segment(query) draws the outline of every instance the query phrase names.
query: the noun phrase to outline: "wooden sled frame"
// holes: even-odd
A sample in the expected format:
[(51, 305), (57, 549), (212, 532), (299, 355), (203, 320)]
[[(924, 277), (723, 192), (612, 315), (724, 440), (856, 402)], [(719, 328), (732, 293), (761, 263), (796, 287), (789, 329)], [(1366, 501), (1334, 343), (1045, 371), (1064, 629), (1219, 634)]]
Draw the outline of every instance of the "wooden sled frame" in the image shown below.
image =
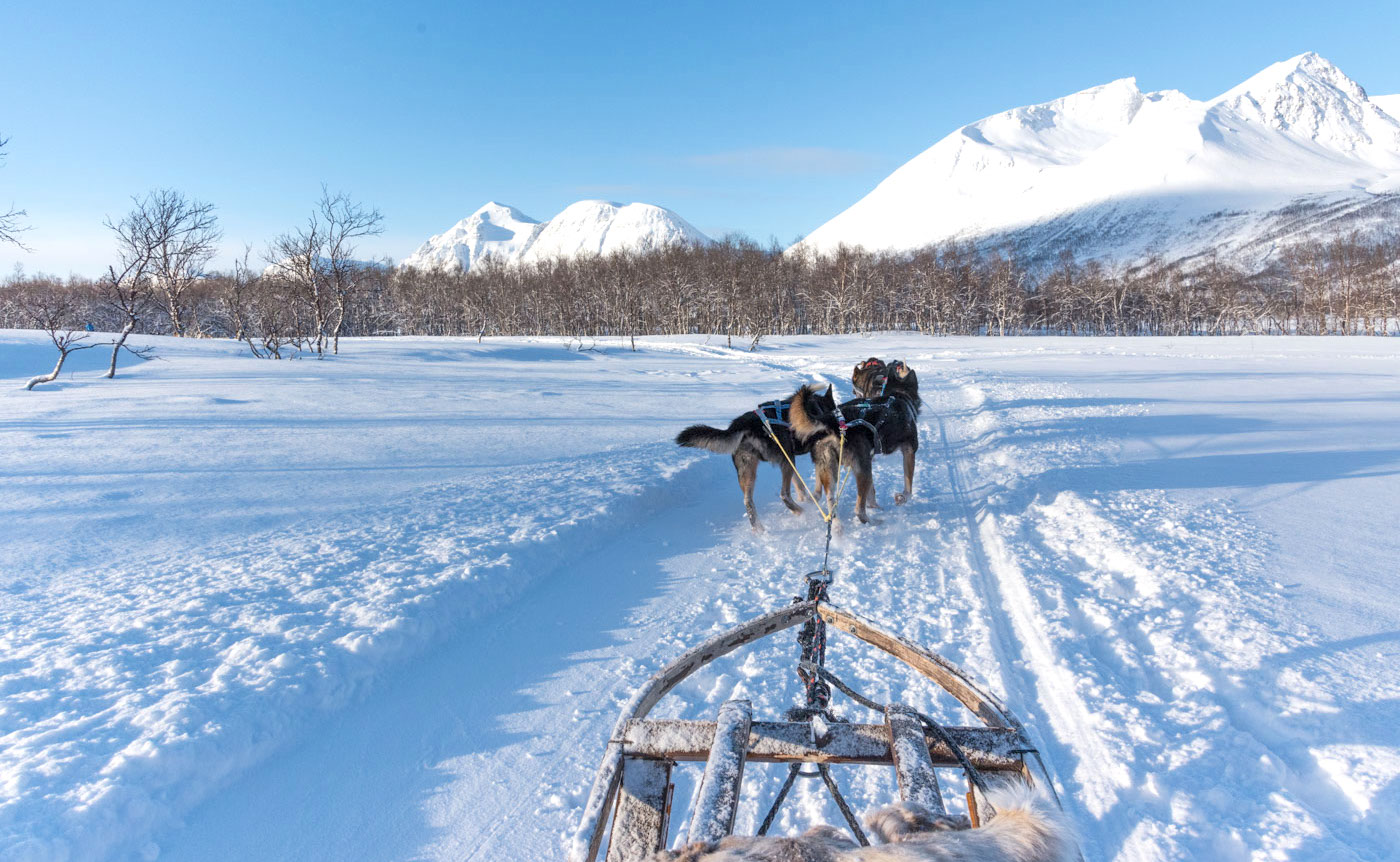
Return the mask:
[[(862, 617), (825, 601), (797, 603), (749, 621), (688, 651), (657, 673), (633, 696), (614, 727), (570, 851), (571, 862), (596, 862), (606, 833), (609, 815), (615, 809), (606, 862), (641, 862), (663, 846), (669, 832), (671, 768), (678, 761), (706, 761), (690, 823), (689, 840), (717, 840), (732, 832), (745, 762), (893, 765), (903, 800), (918, 802), (936, 813), (945, 811), (935, 769), (962, 765), (945, 740), (929, 733), (913, 711), (898, 705), (887, 707), (885, 724), (827, 723), (821, 739), (815, 739), (813, 723), (754, 720), (748, 701), (725, 702), (715, 721), (647, 719), (648, 712), (679, 682), (716, 659), (744, 645), (807, 621), (813, 615), (904, 662), (953, 696), (982, 722), (982, 727), (949, 727), (943, 729), (977, 770), (1013, 775), (1033, 786), (1036, 782), (1027, 754), (1053, 794), (1053, 782), (1020, 723), (1001, 702), (955, 664)], [(976, 805), (969, 798), (969, 814), (976, 824)]]

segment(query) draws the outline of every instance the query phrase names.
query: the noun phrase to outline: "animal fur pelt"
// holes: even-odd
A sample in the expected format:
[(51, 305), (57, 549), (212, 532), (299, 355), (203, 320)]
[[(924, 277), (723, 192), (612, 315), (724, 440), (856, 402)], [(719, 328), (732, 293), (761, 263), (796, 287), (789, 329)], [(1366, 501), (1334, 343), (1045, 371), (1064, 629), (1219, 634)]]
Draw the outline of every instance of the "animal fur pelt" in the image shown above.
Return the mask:
[[(753, 499), (758, 462), (775, 463), (783, 473), (780, 497), (789, 510), (799, 514), (803, 510), (792, 498), (792, 484), (795, 474), (789, 461), (811, 452), (813, 447), (821, 442), (821, 435), (814, 432), (801, 440), (796, 439), (787, 423), (770, 421), (767, 429), (757, 410), (751, 410), (735, 418), (725, 430), (703, 425), (694, 425), (682, 430), (675, 440), (679, 446), (703, 449), (732, 457), (744, 499), (745, 509), (754, 530), (762, 530)], [(802, 386), (795, 394), (772, 404), (782, 405), (781, 412), (788, 414), (794, 402), (810, 413), (821, 415), (833, 413), (836, 405), (832, 387), (828, 386), (824, 392), (812, 385)]]
[(675, 851), (662, 851), (652, 856), (652, 862), (1075, 862), (1080, 855), (1072, 827), (1051, 799), (1017, 781), (992, 790), (986, 799), (997, 813), (978, 829), (967, 828), (967, 819), (935, 815), (914, 803), (902, 803), (874, 811), (865, 818), (867, 828), (884, 843), (862, 848), (843, 833), (829, 826), (814, 827), (799, 837), (728, 837), (719, 842), (692, 844)]

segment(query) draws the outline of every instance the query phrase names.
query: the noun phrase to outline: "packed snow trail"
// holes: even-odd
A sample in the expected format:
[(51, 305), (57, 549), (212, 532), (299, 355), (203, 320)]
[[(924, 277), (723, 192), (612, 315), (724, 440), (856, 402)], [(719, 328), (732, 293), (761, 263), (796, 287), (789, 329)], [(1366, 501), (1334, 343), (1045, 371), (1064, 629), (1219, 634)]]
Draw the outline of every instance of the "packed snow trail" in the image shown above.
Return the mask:
[[(688, 421), (722, 421), (805, 380), (829, 379), (846, 393), (851, 364), (873, 353), (916, 367), (926, 403), (914, 501), (893, 507), (898, 458), (877, 460), (880, 525), (845, 524), (834, 545), (832, 598), (965, 665), (1004, 697), (1039, 742), (1092, 859), (1393, 859), (1400, 802), (1396, 651), (1400, 606), (1381, 561), (1400, 551), (1385, 525), (1397, 510), (1397, 350), (1384, 341), (875, 338), (785, 339), (755, 355), (684, 339), (644, 340), (642, 349), (575, 358), (556, 343), (507, 340), (481, 346), (435, 339), (351, 343), (350, 359), (283, 370), (200, 347), (127, 381), (153, 404), (196, 385), (206, 398), (277, 402), (283, 395), (257, 378), (291, 372), (339, 400), (348, 422), (383, 406), (353, 400), (357, 387), (406, 386), (400, 426), (375, 422), (376, 470), (347, 473), (360, 505), (321, 501), (294, 523), (249, 534), (236, 522), (204, 544), (174, 536), (171, 556), (103, 570), (106, 584), (144, 584), (145, 617), (163, 621), (164, 640), (216, 645), (230, 619), (256, 632), (233, 681), (254, 680), (235, 701), (170, 677), (183, 709), (208, 719), (179, 737), (147, 737), (145, 759), (111, 775), (66, 757), (63, 744), (97, 758), (103, 743), (81, 732), (82, 695), (66, 695), (68, 739), (35, 737), (14, 716), (43, 714), (41, 664), (5, 665), (5, 751), (29, 751), (31, 767), (4, 767), (22, 790), (0, 826), (30, 838), (10, 858), (42, 858), (40, 839), (67, 841), (73, 858), (264, 859), (556, 859), (581, 807), (618, 707), (651, 672), (707, 635), (789, 602), (821, 555), (821, 519), (787, 514), (776, 500), (777, 471), (762, 472), (757, 497), (767, 533), (748, 531), (729, 460), (676, 450), (666, 440)], [(657, 714), (710, 719), (724, 699), (750, 697), (758, 714), (776, 715), (801, 700), (794, 638), (778, 635), (717, 662), (662, 701)], [(85, 653), (60, 618), (32, 614), (73, 600), (19, 578), (21, 600), (0, 598), (17, 637), (43, 637), (81, 673), (125, 659), (118, 713), (91, 712), (121, 742), (120, 709), (145, 702), (141, 715), (169, 719), (154, 660), (136, 661), (148, 634)], [(827, 664), (872, 698), (926, 705), (945, 721), (966, 722), (966, 713), (907, 669), (833, 634)], [(85, 778), (146, 799), (146, 821), (96, 822), (87, 808), (48, 818)], [(46, 434), (87, 420), (81, 382), (67, 382), (58, 401), (5, 402), (77, 412), (8, 426), (8, 434)], [(783, 768), (751, 764), (736, 829), (752, 832), (783, 779)], [(774, 830), (840, 820), (821, 787), (799, 781)], [(896, 791), (890, 769), (835, 769), (857, 811), (888, 801)], [(210, 486), (215, 503), (263, 506), (261, 492), (232, 478)], [(411, 490), (392, 462), (439, 463), (432, 485)], [(246, 591), (181, 607), (171, 597), (215, 588), (235, 574)], [(26, 527), (41, 523), (42, 507), (22, 489), (3, 498)], [(440, 417), (436, 432), (456, 436), (425, 449), (412, 426), (414, 412)], [(96, 629), (132, 612), (88, 590)], [(699, 768), (677, 769), (676, 810), (685, 811)], [(81, 585), (84, 566), (49, 563), (56, 583)], [(161, 485), (125, 476), (111, 485), (155, 497)], [(232, 392), (203, 392), (219, 368), (233, 372)], [(444, 400), (451, 387), (492, 394), (470, 402)], [(296, 624), (267, 629), (294, 597)], [(241, 452), (210, 467), (236, 477)], [(212, 432), (190, 419), (191, 446)], [(348, 449), (335, 459), (358, 465), (368, 456)], [(45, 477), (44, 456), (22, 469)]]

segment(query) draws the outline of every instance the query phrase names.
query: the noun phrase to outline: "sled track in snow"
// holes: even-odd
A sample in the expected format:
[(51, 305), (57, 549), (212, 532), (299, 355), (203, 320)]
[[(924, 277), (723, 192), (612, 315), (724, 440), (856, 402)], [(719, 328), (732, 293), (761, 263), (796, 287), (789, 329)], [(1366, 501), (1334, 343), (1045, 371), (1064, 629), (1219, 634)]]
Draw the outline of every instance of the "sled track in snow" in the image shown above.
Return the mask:
[[(974, 586), (990, 629), (990, 641), (1007, 690), (999, 693), (1020, 712), (1031, 736), (1044, 757), (1052, 762), (1052, 775), (1060, 776), (1063, 764), (1057, 763), (1037, 722), (1038, 715), (1056, 711), (1049, 704), (1035, 712), (1030, 708), (1034, 704), (1042, 704), (1039, 675), (1047, 671), (1066, 671), (1054, 663), (1055, 653), (1026, 599), (1030, 597), (1022, 575), (1009, 560), (997, 534), (995, 518), (987, 511), (985, 501), (974, 500), (961, 447), (953, 445), (943, 413), (934, 411), (934, 416), (953, 503), (967, 532), (967, 551), (970, 567), (976, 574)], [(1071, 712), (1075, 720), (1087, 718), (1088, 708), (1071, 689), (1062, 692), (1061, 712)], [(1016, 579), (1015, 589), (1023, 601), (1008, 603), (1008, 579)], [(1077, 795), (1056, 788), (1062, 800), (1079, 809)], [(1026, 656), (1030, 638), (1036, 641), (1038, 656)], [(994, 543), (997, 548), (996, 565), (987, 545)], [(952, 390), (946, 386), (940, 390), (946, 393)], [(925, 423), (925, 432), (933, 430)]]

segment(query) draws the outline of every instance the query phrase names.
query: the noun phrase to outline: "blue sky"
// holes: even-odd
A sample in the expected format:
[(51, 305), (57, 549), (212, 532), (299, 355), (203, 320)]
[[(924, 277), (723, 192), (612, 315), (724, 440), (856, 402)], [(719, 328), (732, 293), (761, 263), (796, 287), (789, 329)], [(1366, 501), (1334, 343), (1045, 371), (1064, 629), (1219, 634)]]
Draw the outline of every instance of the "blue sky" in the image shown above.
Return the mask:
[(383, 210), (387, 233), (362, 247), (362, 254), (400, 257), (490, 199), (512, 204), (541, 220), (583, 197), (651, 202), (672, 208), (711, 236), (733, 231), (790, 242), (854, 202), (893, 169), (959, 126), (1009, 107), (1043, 101), (1117, 78), (1135, 75), (1144, 89), (1177, 88), (1198, 99), (1216, 95), (1274, 61), (1314, 49), (1374, 93), (1400, 92), (1400, 2), (1354, 3), (1328, 8), (1317, 2), (1121, 4), (1072, 3), (441, 3), (149, 2), (133, 4), (5, 1), (0, 18), (0, 134), (11, 139), (0, 175), (0, 210), (10, 203), (29, 210), (31, 254), (0, 246), (0, 269), (96, 274), (112, 254), (101, 220), (123, 214), (132, 195), (167, 185), (217, 205), (228, 250), (255, 247), (304, 218), (324, 183)]

